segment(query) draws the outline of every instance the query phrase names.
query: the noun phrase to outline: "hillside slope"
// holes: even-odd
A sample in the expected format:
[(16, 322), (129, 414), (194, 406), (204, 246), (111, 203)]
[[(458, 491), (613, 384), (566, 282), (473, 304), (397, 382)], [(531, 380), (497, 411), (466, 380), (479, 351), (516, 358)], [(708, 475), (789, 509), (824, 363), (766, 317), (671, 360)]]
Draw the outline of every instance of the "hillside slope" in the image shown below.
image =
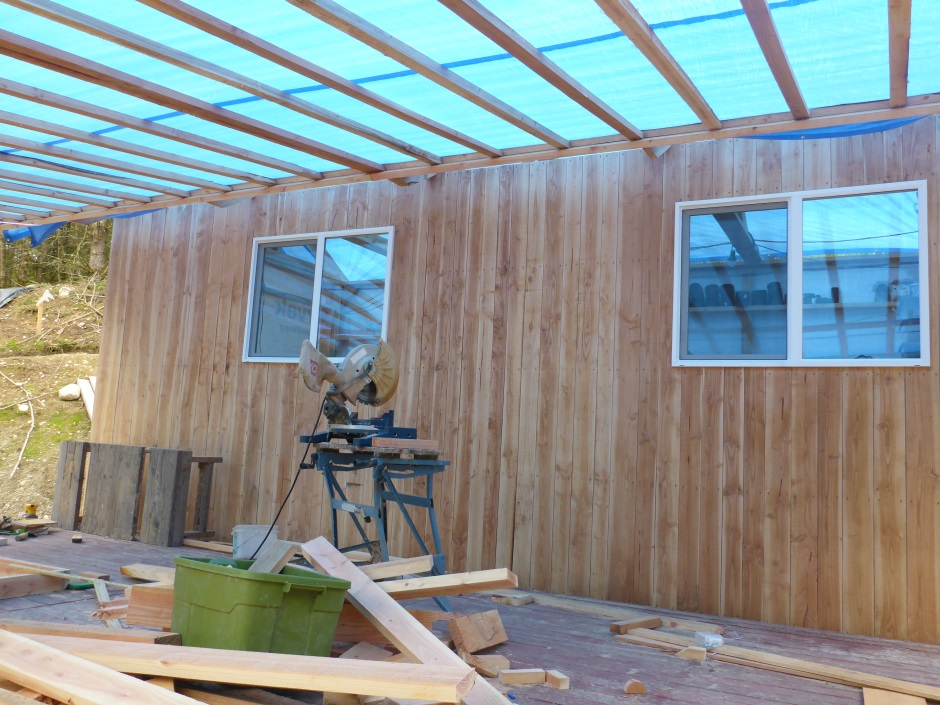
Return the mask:
[[(93, 279), (74, 286), (36, 287), (0, 310), (0, 514), (19, 517), (23, 512), (23, 505), (28, 502), (38, 504), (40, 516), (51, 512), (59, 444), (60, 440), (88, 440), (91, 424), (82, 401), (65, 402), (58, 399), (58, 390), (65, 385), (96, 374), (105, 282)], [(37, 303), (47, 288), (56, 298), (45, 304), (42, 331), (37, 335)]]

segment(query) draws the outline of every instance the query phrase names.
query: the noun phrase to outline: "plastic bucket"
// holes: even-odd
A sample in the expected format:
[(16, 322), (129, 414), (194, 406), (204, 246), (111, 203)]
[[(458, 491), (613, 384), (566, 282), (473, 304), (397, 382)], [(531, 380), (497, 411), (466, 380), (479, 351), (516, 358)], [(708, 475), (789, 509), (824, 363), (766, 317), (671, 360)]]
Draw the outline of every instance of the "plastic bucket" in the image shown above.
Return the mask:
[(233, 528), (233, 558), (237, 560), (248, 560), (258, 557), (266, 546), (278, 539), (278, 528), (275, 524), (266, 540), (265, 537), (271, 525), (238, 525)]

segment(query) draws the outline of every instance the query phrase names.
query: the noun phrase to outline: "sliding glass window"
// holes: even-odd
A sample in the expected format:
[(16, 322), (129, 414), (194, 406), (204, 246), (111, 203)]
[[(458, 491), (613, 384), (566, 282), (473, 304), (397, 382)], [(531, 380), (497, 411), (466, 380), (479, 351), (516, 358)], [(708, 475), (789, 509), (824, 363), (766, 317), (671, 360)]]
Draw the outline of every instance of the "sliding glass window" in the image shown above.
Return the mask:
[(244, 361), (297, 362), (303, 340), (309, 339), (326, 355), (334, 360), (341, 359), (353, 348), (362, 343), (371, 343), (387, 335), (388, 309), (386, 305), (391, 260), (392, 229), (364, 230), (256, 238), (252, 265)]
[(920, 204), (926, 203), (926, 184), (918, 182), (724, 201), (677, 204), (676, 277), (673, 360), (675, 365), (724, 366), (827, 366), (928, 365), (926, 219)]

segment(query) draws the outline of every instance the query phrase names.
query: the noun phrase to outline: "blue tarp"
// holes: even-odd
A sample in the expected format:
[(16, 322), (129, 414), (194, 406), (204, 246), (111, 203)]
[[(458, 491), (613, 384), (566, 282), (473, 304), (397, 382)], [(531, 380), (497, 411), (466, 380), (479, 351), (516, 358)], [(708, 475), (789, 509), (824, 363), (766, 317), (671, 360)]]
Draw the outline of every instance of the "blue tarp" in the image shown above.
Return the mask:
[[(18, 241), (30, 237), (32, 247), (37, 247), (55, 232), (65, 224), (65, 222), (58, 222), (40, 225), (21, 227), (11, 229), (7, 229), (3, 231), (4, 238), (10, 242)], [(117, 219), (130, 218), (135, 217), (149, 213), (153, 213), (157, 209), (153, 209), (134, 213), (108, 216)]]

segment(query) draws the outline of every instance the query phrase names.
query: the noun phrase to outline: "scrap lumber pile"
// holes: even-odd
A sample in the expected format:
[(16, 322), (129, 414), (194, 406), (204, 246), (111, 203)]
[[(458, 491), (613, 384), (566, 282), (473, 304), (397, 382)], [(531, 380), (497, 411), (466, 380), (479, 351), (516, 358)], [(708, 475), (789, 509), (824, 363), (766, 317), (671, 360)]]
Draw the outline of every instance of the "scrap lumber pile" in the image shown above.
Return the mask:
[[(100, 602), (99, 617), (109, 620), (124, 619), (125, 625), (92, 627), (0, 619), (0, 702), (91, 703), (133, 702), (161, 704), (202, 702), (218, 705), (237, 705), (265, 699), (284, 703), (297, 702), (263, 689), (324, 692), (324, 704), (463, 703), (467, 705), (508, 705), (509, 701), (488, 678), (500, 677), (503, 684), (540, 683), (567, 689), (569, 680), (560, 672), (538, 670), (538, 678), (523, 679), (504, 656), (481, 653), (509, 639), (496, 611), (465, 615), (404, 608), (398, 601), (414, 597), (442, 596), (517, 587), (517, 576), (505, 569), (416, 578), (413, 574), (430, 570), (430, 557), (399, 559), (358, 567), (322, 537), (300, 545), (276, 542), (260, 554), (253, 567), (277, 574), (298, 551), (319, 573), (350, 582), (336, 632), (332, 657), (186, 647), (180, 635), (167, 631), (172, 623), (175, 569), (138, 563), (122, 567), (122, 575), (143, 581), (127, 587), (123, 597), (113, 593), (118, 584), (100, 578), (94, 581)], [(63, 569), (11, 561), (0, 570), (26, 570), (25, 578), (61, 584), (74, 577)], [(431, 626), (445, 621), (451, 636), (433, 634)], [(135, 628), (140, 626), (157, 627), (165, 631)]]
[[(615, 641), (654, 648), (691, 661), (718, 661), (746, 666), (859, 688), (865, 705), (926, 705), (927, 700), (940, 702), (940, 687), (887, 677), (743, 647), (727, 645), (721, 637), (725, 630), (716, 624), (631, 609), (607, 603), (599, 603), (591, 600), (511, 590), (497, 590), (492, 599), (498, 604), (521, 606), (534, 603), (609, 618), (609, 629)], [(524, 669), (517, 675), (506, 671), (499, 675), (503, 682), (537, 682), (541, 674), (529, 672), (538, 669)], [(649, 691), (640, 679), (630, 679), (622, 688), (626, 694), (645, 694)]]

